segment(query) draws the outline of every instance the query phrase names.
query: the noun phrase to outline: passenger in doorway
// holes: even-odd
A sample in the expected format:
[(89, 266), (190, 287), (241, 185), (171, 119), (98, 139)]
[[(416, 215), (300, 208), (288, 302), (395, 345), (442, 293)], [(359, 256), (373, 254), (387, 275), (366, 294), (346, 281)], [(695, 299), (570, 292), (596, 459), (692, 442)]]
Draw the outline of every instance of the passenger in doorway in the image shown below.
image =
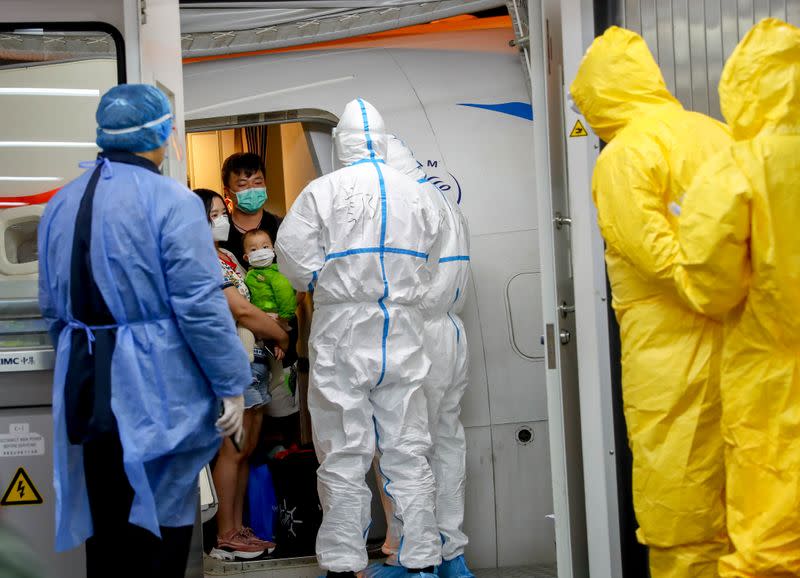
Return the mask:
[[(209, 189), (198, 189), (194, 192), (202, 199), (215, 244), (219, 266), (225, 280), (223, 288), (231, 312), (238, 325), (246, 347), (250, 347), (252, 377), (244, 394), (244, 429), (246, 433), (243, 444), (238, 450), (229, 439), (224, 440), (212, 472), (219, 503), (217, 517), (217, 543), (210, 555), (225, 560), (248, 560), (260, 557), (273, 551), (276, 544), (258, 537), (243, 523), (243, 510), (249, 475), (249, 459), (257, 444), (262, 426), (264, 406), (270, 402), (268, 390), (270, 378), (265, 342), (275, 343), (273, 355), (280, 358), (288, 344), (288, 335), (274, 319), (250, 303), (250, 293), (245, 282), (245, 272), (233, 254), (219, 247), (219, 240), (227, 238), (229, 226), (228, 215), (222, 197)], [(248, 340), (251, 335), (256, 339)]]
[(721, 367), (722, 430), (726, 446), (727, 498), (727, 525), (734, 551), (722, 557), (718, 574), (724, 578), (748, 576), (775, 577), (800, 576), (800, 435), (798, 428), (800, 389), (799, 355), (800, 331), (800, 229), (797, 225), (800, 205), (800, 28), (769, 18), (756, 25), (733, 51), (722, 72), (719, 90), (722, 113), (732, 129), (735, 142), (705, 165), (687, 193), (681, 212), (679, 235), (682, 252), (675, 273), (680, 292), (697, 311), (724, 320), (725, 338)]
[[(230, 216), (230, 226), (227, 240), (220, 241), (220, 247), (233, 255), (240, 264), (244, 262), (243, 238), (245, 233), (253, 229), (266, 231), (272, 240), (276, 239), (281, 218), (267, 211), (265, 207), (267, 196), (265, 185), (266, 168), (261, 157), (253, 153), (236, 153), (226, 158), (222, 168), (222, 180), (224, 184), (226, 203)], [(296, 352), (297, 331), (296, 324), (291, 327), (289, 348), (283, 361), (285, 367), (293, 365), (297, 359)], [(304, 293), (298, 293), (296, 297), (299, 303), (304, 299)]]
[(253, 153), (235, 153), (224, 161), (222, 169), (222, 180), (226, 201), (231, 217), (231, 225), (228, 238), (220, 243), (221, 247), (234, 255), (239, 263), (243, 262), (243, 235), (254, 228), (266, 231), (272, 239), (276, 238), (281, 219), (264, 208), (267, 201), (266, 180), (266, 168), (261, 157)]
[(571, 98), (596, 134), (609, 144), (599, 156), (593, 178), (593, 196), (606, 246), (606, 259), (622, 346), (622, 383), (624, 408), (633, 460), (633, 501), (639, 527), (636, 538), (649, 547), (649, 561), (652, 578), (717, 578), (717, 561), (730, 549), (725, 526), (725, 483), (719, 381), (721, 326), (716, 322), (692, 310), (680, 300), (673, 278), (679, 252), (677, 235), (679, 204), (700, 166), (714, 154), (732, 144), (727, 127), (704, 115), (686, 111), (668, 90), (659, 69), (644, 40), (633, 32), (613, 27), (592, 42), (571, 85)]
[(290, 339), (288, 356), (290, 361), (286, 365), (278, 358), (271, 356), (266, 360), (269, 366), (271, 375), (269, 391), (275, 403), (270, 403), (266, 410), (267, 415), (274, 417), (284, 417), (297, 412), (296, 395), (296, 370), (291, 366), (296, 359), (297, 322), (296, 313), (298, 303), (296, 293), (288, 279), (281, 273), (275, 260), (273, 242), (268, 231), (255, 229), (245, 233), (243, 239), (244, 259), (250, 266), (245, 281), (250, 292), (252, 303), (277, 320), (289, 334)]
[[(460, 403), (468, 385), (468, 347), (463, 323), (458, 314), (462, 308), (470, 276), (469, 261), (469, 234), (467, 224), (456, 199), (449, 197), (428, 181), (423, 170), (407, 146), (395, 136), (389, 134), (386, 164), (415, 180), (444, 217), (441, 247), (440, 265), (423, 301), (425, 315), (424, 344), (432, 365), (424, 384), (433, 449), (431, 463), (436, 483), (436, 517), (442, 541), (443, 561), (437, 572), (438, 578), (474, 578), (465, 561), (464, 552), (468, 540), (463, 530), (466, 480), (466, 445), (464, 429), (460, 421)], [(401, 527), (395, 516), (394, 504), (385, 491), (381, 493), (387, 522), (387, 537), (382, 550), (389, 556), (385, 564), (372, 564), (363, 574), (363, 578), (400, 578), (406, 574), (398, 558), (401, 541)], [(376, 474), (380, 480), (381, 472), (376, 459)]]
[(289, 322), (295, 319), (297, 306), (296, 293), (288, 279), (281, 273), (275, 260), (273, 241), (270, 234), (266, 230), (256, 229), (246, 232), (243, 239), (244, 260), (251, 266), (246, 275), (245, 282), (251, 294), (251, 302), (260, 309), (281, 322), (285, 329), (289, 331)]
[(366, 538), (370, 522), (371, 497), (365, 478), (378, 445), (381, 452), (381, 468), (388, 481), (387, 491), (396, 501), (396, 514), (402, 522), (402, 546), (398, 555), (410, 575), (429, 578), (441, 560), (441, 540), (436, 527), (434, 479), (427, 458), (431, 450), (425, 395), (422, 386), (431, 364), (423, 348), (423, 319), (420, 303), (438, 266), (441, 214), (413, 179), (384, 164), (387, 142), (382, 116), (368, 103), (359, 98), (348, 103), (334, 132), (334, 148), (341, 168), (310, 183), (295, 201), (280, 229), (275, 247), (282, 270), (297, 290), (315, 288), (314, 319), (310, 341), (312, 367), (308, 404), (312, 419), (314, 442), (319, 461), (318, 486), (324, 516), (316, 541), (317, 559), (329, 577), (353, 577), (367, 566)]
[[(184, 578), (196, 508), (197, 476), (218, 450), (221, 435), (241, 438), (243, 392), (252, 377), (221, 287), (222, 278), (201, 202), (189, 189), (159, 172), (173, 124), (167, 96), (151, 85), (117, 85), (102, 96), (97, 111), (97, 144), (102, 150), (92, 168), (60, 190), (48, 204), (39, 227), (39, 302), (57, 352), (53, 389), (56, 543), (58, 551), (73, 548), (86, 541), (87, 577), (147, 575), (162, 578)], [(125, 564), (134, 552), (136, 563)], [(220, 399), (225, 411), (219, 420)]]

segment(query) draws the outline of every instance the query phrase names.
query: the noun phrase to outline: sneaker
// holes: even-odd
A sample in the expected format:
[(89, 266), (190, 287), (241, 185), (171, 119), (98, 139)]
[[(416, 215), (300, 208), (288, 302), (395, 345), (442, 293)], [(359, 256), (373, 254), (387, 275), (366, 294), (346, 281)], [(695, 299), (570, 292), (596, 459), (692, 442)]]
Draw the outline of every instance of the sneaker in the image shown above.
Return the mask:
[(460, 555), (450, 560), (443, 561), (441, 566), (438, 569), (438, 574), (439, 578), (475, 578), (473, 573), (468, 568), (463, 555)]
[(261, 556), (265, 553), (265, 548), (250, 543), (241, 536), (239, 530), (232, 530), (222, 536), (217, 536), (217, 544), (210, 554), (213, 557), (223, 560), (251, 560)]
[(239, 530), (239, 536), (245, 541), (260, 547), (268, 553), (272, 553), (276, 549), (276, 544), (270, 541), (259, 539), (250, 527), (244, 527)]

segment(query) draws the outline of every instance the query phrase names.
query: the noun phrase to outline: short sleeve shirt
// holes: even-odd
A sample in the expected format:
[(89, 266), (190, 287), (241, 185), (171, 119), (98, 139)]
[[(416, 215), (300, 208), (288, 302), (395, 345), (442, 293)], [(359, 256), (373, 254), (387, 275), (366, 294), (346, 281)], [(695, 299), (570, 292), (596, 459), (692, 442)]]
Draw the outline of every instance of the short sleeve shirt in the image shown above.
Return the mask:
[(243, 297), (250, 301), (250, 292), (245, 282), (245, 277), (246, 273), (235, 256), (230, 251), (220, 248), (218, 255), (224, 279), (223, 288), (231, 287), (235, 287)]

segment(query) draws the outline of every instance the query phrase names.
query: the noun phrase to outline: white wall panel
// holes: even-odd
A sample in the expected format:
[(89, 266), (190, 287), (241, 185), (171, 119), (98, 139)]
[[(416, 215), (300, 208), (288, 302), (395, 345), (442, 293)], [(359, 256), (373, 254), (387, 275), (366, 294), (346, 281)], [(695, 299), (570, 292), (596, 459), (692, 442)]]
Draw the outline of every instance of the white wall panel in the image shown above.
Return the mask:
[[(497, 523), (498, 567), (519, 566), (533, 564), (555, 564), (555, 537), (553, 520), (547, 518), (552, 512), (552, 489), (547, 422), (529, 422), (492, 426), (492, 435), (496, 470), (504, 473), (495, 479), (495, 492), (497, 504)], [(522, 427), (532, 428), (534, 435), (532, 441), (524, 445), (517, 441), (517, 431)]]
[[(537, 245), (537, 230), (472, 237), (472, 265), (477, 301), (484, 328), (483, 334), (489, 385), (489, 401), (492, 423), (499, 424), (547, 419), (547, 409), (544, 361), (539, 359), (532, 360), (523, 358), (512, 348), (506, 300), (506, 291), (509, 281), (519, 273), (536, 273), (539, 269)], [(541, 298), (525, 311), (515, 312), (515, 324), (541, 327)], [(493, 323), (486, 323), (486, 319), (493, 319)], [(532, 301), (537, 297), (530, 295)]]
[(470, 542), (466, 550), (466, 555), (472, 568), (495, 568), (497, 560), (497, 540), (495, 510), (495, 488), (492, 449), (492, 433), (490, 427), (469, 427), (465, 429), (467, 444), (467, 477), (464, 532), (469, 536)]
[[(55, 491), (53, 487), (53, 419), (49, 408), (30, 408), (26, 409), (0, 409), (0, 433), (8, 435), (12, 427), (24, 424), (32, 434), (43, 436), (42, 454), (19, 457), (4, 457), (0, 462), (0, 490), (4, 491), (15, 477), (18, 468), (23, 467), (43, 500), (42, 504), (2, 507), (4, 530), (16, 532), (27, 548), (26, 555), (34, 555), (42, 570), (50, 578), (75, 578), (85, 573), (84, 547), (60, 553), (55, 552)], [(8, 395), (7, 381), (3, 381), (4, 395)], [(40, 375), (48, 377), (52, 374), (42, 372)], [(3, 577), (12, 578), (4, 572)], [(34, 378), (44, 381), (45, 377)], [(4, 564), (4, 569), (11, 569)]]
[(470, 382), (461, 404), (462, 409), (461, 420), (464, 427), (479, 426), (490, 426), (489, 398), (488, 383), (486, 364), (486, 359), (480, 314), (478, 308), (475, 286), (473, 277), (467, 292), (464, 308), (461, 313), (468, 341), (469, 355), (469, 376)]

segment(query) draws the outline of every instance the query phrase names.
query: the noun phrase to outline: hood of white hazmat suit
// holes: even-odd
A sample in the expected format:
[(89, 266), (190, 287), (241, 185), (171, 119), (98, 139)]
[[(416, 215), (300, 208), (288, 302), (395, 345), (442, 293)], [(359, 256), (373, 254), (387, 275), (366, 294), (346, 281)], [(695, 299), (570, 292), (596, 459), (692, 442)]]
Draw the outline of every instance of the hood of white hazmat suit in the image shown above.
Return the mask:
[(691, 575), (717, 577), (716, 560), (726, 552), (724, 493), (725, 481), (723, 446), (719, 426), (720, 405), (718, 376), (720, 328), (717, 323), (693, 312), (681, 301), (672, 278), (680, 250), (677, 239), (678, 211), (671, 210), (683, 197), (701, 165), (732, 142), (724, 125), (706, 116), (684, 110), (667, 89), (660, 72), (642, 36), (614, 26), (596, 39), (587, 51), (570, 89), (575, 101), (596, 133), (609, 143), (599, 157), (593, 176), (593, 198), (598, 210), (598, 222), (606, 244), (606, 259), (622, 346), (622, 381), (624, 408), (633, 458), (633, 497), (640, 542), (650, 547), (650, 567), (652, 578), (668, 578)]
[(427, 459), (431, 445), (423, 383), (431, 367), (423, 348), (423, 316), (419, 305), (440, 265), (442, 213), (416, 181), (385, 164), (386, 138), (382, 117), (368, 102), (358, 99), (348, 103), (334, 134), (336, 157), (341, 168), (310, 183), (300, 194), (279, 229), (275, 247), (282, 272), (298, 290), (313, 290), (315, 309), (310, 339), (311, 381), (308, 404), (312, 419), (315, 446), (320, 462), (318, 477), (324, 519), (317, 536), (317, 555), (321, 568), (337, 572), (362, 571), (367, 565), (365, 542), (370, 522), (370, 492), (364, 480), (377, 447), (381, 454), (381, 474), (403, 528), (403, 541), (398, 558), (405, 567), (422, 568), (441, 562), (441, 542), (436, 521), (434, 479)]
[(698, 310), (724, 319), (725, 337), (721, 366), (722, 431), (726, 444), (728, 530), (736, 550), (720, 561), (720, 576), (800, 575), (800, 507), (795, 507), (800, 476), (800, 447), (797, 442), (800, 410), (797, 400), (800, 384), (797, 356), (800, 345), (800, 229), (797, 222), (800, 205), (800, 28), (771, 18), (757, 24), (738, 45), (724, 67), (719, 88), (722, 111), (738, 142), (724, 149), (703, 167), (688, 192), (680, 221), (681, 255), (675, 277), (684, 297)]
[(348, 166), (359, 161), (380, 159), (385, 161), (387, 146), (387, 135), (382, 117), (374, 107), (367, 101), (354, 100), (347, 104), (337, 125), (333, 130), (333, 145), (334, 165), (336, 169)]
[(405, 142), (397, 136), (390, 134), (387, 138), (387, 152), (386, 161), (388, 165), (407, 175), (418, 182), (427, 181), (427, 176), (422, 168), (422, 164), (414, 157), (412, 152)]

